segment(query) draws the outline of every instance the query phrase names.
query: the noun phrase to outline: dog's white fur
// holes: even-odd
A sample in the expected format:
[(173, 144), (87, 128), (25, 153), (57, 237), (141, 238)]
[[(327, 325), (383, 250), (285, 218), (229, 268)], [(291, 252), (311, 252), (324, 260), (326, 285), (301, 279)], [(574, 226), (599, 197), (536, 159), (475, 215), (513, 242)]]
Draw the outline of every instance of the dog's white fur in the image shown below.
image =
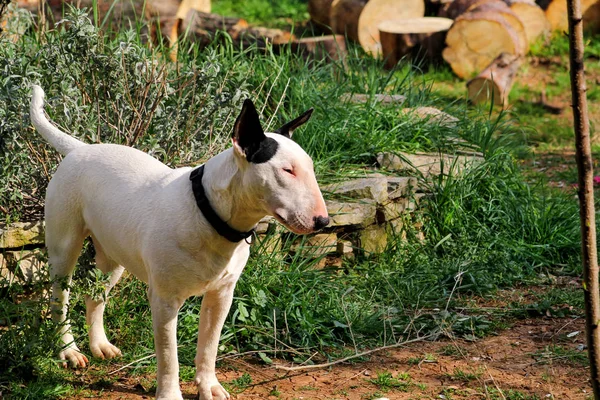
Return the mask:
[[(97, 267), (104, 273), (112, 272), (107, 293), (118, 281), (125, 268), (148, 285), (148, 293), (152, 314), (158, 368), (157, 399), (182, 399), (179, 386), (176, 335), (177, 313), (185, 299), (193, 295), (203, 295), (195, 362), (197, 369), (195, 379), (201, 399), (227, 399), (229, 395), (215, 377), (215, 362), (221, 329), (232, 302), (234, 287), (249, 257), (249, 245), (244, 241), (233, 243), (218, 235), (206, 220), (196, 205), (189, 178), (191, 168), (171, 169), (147, 154), (129, 147), (110, 144), (85, 144), (54, 127), (45, 117), (43, 109), (44, 90), (34, 85), (30, 114), (33, 125), (52, 146), (65, 156), (48, 185), (45, 204), (46, 236), (52, 278), (67, 277), (70, 285), (71, 275), (85, 238), (90, 235), (95, 246)], [(246, 160), (243, 150), (235, 140), (232, 147), (205, 163), (203, 183), (208, 199), (218, 215), (233, 228), (242, 231), (251, 230), (264, 215), (272, 215), (295, 233), (308, 233), (314, 230), (314, 217), (327, 217), (326, 208), (315, 178), (311, 159), (295, 142), (279, 134), (265, 133), (278, 142), (278, 151), (268, 162), (253, 164)], [(89, 361), (79, 350), (73, 339), (67, 317), (69, 291), (58, 282), (53, 285), (53, 318), (61, 325), (63, 346), (59, 357), (74, 366), (85, 366)], [(104, 301), (86, 298), (90, 346), (93, 356), (111, 358), (120, 355), (120, 350), (108, 341), (103, 326)], [(283, 169), (293, 169), (293, 175)]]

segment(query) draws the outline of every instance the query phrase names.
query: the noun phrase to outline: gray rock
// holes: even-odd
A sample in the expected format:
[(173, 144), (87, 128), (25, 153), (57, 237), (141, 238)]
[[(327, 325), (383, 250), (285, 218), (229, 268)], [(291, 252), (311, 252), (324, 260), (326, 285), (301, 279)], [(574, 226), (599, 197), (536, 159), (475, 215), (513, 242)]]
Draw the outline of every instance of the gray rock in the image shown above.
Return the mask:
[(389, 199), (396, 199), (400, 197), (407, 197), (413, 194), (415, 189), (417, 186), (417, 179), (414, 177), (387, 177), (388, 195)]
[(441, 174), (460, 174), (468, 168), (482, 162), (484, 158), (477, 156), (434, 154), (423, 153), (413, 154), (404, 153), (394, 154), (385, 152), (378, 154), (377, 159), (379, 165), (389, 170), (402, 171), (419, 171), (424, 177), (437, 176)]
[(329, 227), (335, 227), (356, 225), (365, 226), (375, 223), (376, 213), (376, 205), (374, 201), (366, 201), (353, 203), (345, 202), (340, 202), (327, 200), (326, 202), (328, 213), (330, 217), (330, 223)]
[(346, 240), (338, 240), (337, 247), (337, 254), (343, 258), (345, 259), (349, 259), (354, 258), (354, 248), (351, 242)]
[(380, 225), (374, 225), (365, 228), (359, 232), (360, 247), (367, 253), (371, 253), (378, 254), (384, 252), (387, 246), (387, 233), (384, 226)]
[(374, 104), (378, 103), (399, 105), (403, 104), (406, 100), (406, 96), (401, 95), (379, 94), (370, 95), (368, 94), (355, 94), (345, 93), (340, 97), (340, 101), (345, 102), (359, 104), (373, 103)]
[(326, 233), (324, 234), (317, 234), (313, 236), (299, 238), (291, 247), (291, 252), (298, 253), (305, 258), (317, 258), (329, 254), (333, 254), (337, 252), (337, 233)]
[(412, 117), (417, 118), (426, 122), (426, 124), (439, 125), (452, 128), (456, 126), (459, 120), (455, 117), (436, 108), (430, 107), (417, 107), (413, 108), (406, 108), (401, 111), (401, 115), (408, 115)]
[(379, 203), (385, 202), (388, 198), (388, 183), (385, 177), (378, 174), (377, 176), (373, 177), (354, 179), (347, 181), (332, 184), (322, 187), (323, 191), (332, 193), (337, 197), (356, 199), (369, 199), (374, 200)]
[(394, 201), (390, 201), (384, 204), (382, 208), (385, 221), (391, 221), (396, 219), (406, 214), (407, 211), (411, 209), (411, 200), (408, 198), (399, 198)]
[(4, 224), (0, 224), (0, 248), (21, 248), (27, 245), (36, 244), (43, 244), (45, 239), (44, 234), (44, 225), (43, 221), (36, 221), (34, 222), (21, 222), (13, 223), (8, 225)]
[(256, 234), (264, 234), (271, 231), (276, 224), (277, 222), (274, 218), (270, 216), (266, 216), (260, 220), (255, 229)]
[(23, 282), (30, 283), (38, 280), (42, 276), (45, 271), (44, 269), (46, 264), (40, 250), (24, 250), (22, 251), (5, 251), (2, 258), (2, 262), (0, 262), (0, 269), (4, 270), (5, 269), (12, 273)]

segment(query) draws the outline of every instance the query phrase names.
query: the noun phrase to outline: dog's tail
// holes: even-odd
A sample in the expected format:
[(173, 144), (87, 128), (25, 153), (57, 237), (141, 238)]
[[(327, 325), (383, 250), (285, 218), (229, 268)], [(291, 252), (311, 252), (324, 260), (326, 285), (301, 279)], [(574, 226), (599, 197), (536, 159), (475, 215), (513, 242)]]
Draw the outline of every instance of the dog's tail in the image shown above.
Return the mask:
[(32, 123), (38, 131), (50, 145), (63, 155), (66, 155), (75, 149), (87, 145), (52, 125), (45, 115), (43, 110), (44, 98), (44, 92), (42, 88), (36, 85), (33, 85), (33, 93), (30, 108), (30, 118)]

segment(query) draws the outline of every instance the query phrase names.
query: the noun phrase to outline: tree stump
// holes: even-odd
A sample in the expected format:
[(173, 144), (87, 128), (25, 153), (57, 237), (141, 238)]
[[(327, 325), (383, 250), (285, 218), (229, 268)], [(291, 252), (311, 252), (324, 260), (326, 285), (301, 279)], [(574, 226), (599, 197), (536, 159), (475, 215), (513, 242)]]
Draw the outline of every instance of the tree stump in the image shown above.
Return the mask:
[(359, 41), (364, 50), (375, 57), (381, 56), (381, 45), (378, 26), (382, 21), (389, 20), (419, 18), (424, 16), (425, 8), (424, 0), (370, 0), (363, 9), (358, 22), (358, 35)]
[(452, 19), (432, 17), (419, 18), (399, 20), (390, 20), (382, 22), (379, 26), (381, 46), (386, 68), (392, 69), (404, 56), (410, 55), (414, 58), (422, 58), (430, 62), (433, 62), (441, 58), (441, 53), (445, 44), (445, 40), (447, 32), (453, 23)]
[(478, 104), (490, 101), (496, 105), (500, 105), (504, 107), (508, 106), (508, 96), (513, 84), (513, 80), (522, 61), (521, 57), (512, 54), (502, 53), (486, 68), (475, 78), (467, 82), (468, 96), (469, 100), (474, 104)]
[(503, 15), (493, 11), (481, 11), (476, 9), (467, 12), (456, 19), (446, 36), (447, 47), (443, 50), (442, 55), (445, 61), (449, 63), (455, 74), (462, 78), (468, 78), (478, 73), (487, 67), (499, 54), (506, 53), (521, 56), (524, 52), (520, 44), (518, 34)]
[(543, 10), (532, 0), (503, 0), (520, 19), (524, 27), (528, 43), (531, 44), (536, 41), (538, 37), (549, 32), (551, 27), (549, 22)]
[(331, 25), (330, 18), (330, 12), (333, 0), (308, 0), (308, 11), (312, 22), (320, 28), (323, 29), (330, 30)]
[(329, 19), (333, 33), (334, 33), (346, 36), (350, 40), (357, 42), (359, 41), (358, 34), (358, 23), (360, 15), (368, 0), (333, 0), (330, 10)]

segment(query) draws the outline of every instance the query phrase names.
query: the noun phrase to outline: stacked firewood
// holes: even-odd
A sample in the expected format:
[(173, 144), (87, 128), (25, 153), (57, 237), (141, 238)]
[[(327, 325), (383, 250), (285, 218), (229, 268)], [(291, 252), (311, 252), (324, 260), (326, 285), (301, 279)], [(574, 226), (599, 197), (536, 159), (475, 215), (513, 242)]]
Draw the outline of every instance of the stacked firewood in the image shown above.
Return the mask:
[[(298, 38), (289, 31), (253, 26), (243, 19), (211, 13), (211, 0), (16, 0), (21, 6), (59, 20), (66, 4), (97, 8), (99, 21), (110, 15), (112, 25), (121, 25), (144, 18), (148, 21), (148, 31), (151, 42), (168, 44), (172, 48), (171, 57), (176, 58), (178, 44), (183, 39), (205, 44), (219, 37), (217, 31), (228, 32), (227, 38), (240, 47), (254, 46), (260, 48), (272, 47), (275, 51), (290, 48), (309, 59), (343, 60), (346, 50), (345, 39), (358, 42), (367, 53), (385, 60), (386, 67), (392, 68), (405, 56), (432, 63), (447, 62), (457, 76), (467, 80), (469, 98), (474, 102), (489, 101), (505, 105), (508, 94), (522, 58), (528, 51), (531, 44), (550, 30), (566, 30), (566, 0), (308, 0), (308, 10), (314, 25), (327, 35)], [(582, 0), (585, 26), (600, 29), (600, 0)]]
[[(566, 29), (566, 0), (309, 0), (309, 12), (314, 23), (337, 34), (345, 35), (349, 40), (359, 42), (365, 51), (384, 60), (386, 67), (392, 68), (404, 57), (416, 58), (422, 61), (447, 62), (455, 74), (464, 79), (474, 78), (467, 82), (469, 97), (474, 103), (491, 100), (497, 104), (506, 104), (508, 94), (522, 58), (529, 50), (531, 44), (551, 31)], [(600, 29), (600, 0), (581, 0), (586, 15), (583, 22), (590, 27), (595, 24)]]

